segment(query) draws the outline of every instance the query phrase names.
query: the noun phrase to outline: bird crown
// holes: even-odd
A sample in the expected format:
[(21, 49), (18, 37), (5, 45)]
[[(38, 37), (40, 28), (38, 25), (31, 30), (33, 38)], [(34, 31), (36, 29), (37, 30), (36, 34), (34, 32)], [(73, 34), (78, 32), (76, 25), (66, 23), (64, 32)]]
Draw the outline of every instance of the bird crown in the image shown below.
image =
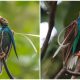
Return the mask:
[(0, 17), (0, 24), (3, 25), (8, 25), (8, 21), (4, 18), (1, 16)]

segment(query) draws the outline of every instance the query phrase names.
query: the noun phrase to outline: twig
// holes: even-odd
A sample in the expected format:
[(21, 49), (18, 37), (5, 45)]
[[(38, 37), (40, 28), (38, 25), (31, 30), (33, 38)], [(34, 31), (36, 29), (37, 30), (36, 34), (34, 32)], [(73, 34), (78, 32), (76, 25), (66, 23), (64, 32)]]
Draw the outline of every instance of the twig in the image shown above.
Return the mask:
[[(80, 76), (80, 73), (78, 72), (76, 72), (69, 70), (65, 67), (64, 67), (59, 71), (61, 72), (57, 72), (59, 73), (54, 77), (54, 79), (58, 79), (64, 74), (68, 74), (72, 76), (72, 75), (76, 76)], [(80, 66), (78, 66), (79, 67), (80, 69)]]
[(59, 73), (54, 77), (54, 79), (58, 79), (66, 72), (66, 68), (64, 66), (60, 71), (61, 72), (57, 72)]
[(57, 1), (48, 1), (48, 2), (51, 7), (50, 8), (49, 21), (49, 29), (45, 40), (41, 50), (41, 58), (42, 60), (44, 56), (47, 49), (49, 40), (51, 35), (52, 30), (54, 26), (55, 14), (57, 5)]
[(74, 72), (70, 70), (66, 70), (66, 73), (70, 75), (79, 76), (80, 76), (80, 73), (78, 72)]
[(3, 60), (4, 67), (10, 79), (14, 79), (9, 70), (4, 59)]

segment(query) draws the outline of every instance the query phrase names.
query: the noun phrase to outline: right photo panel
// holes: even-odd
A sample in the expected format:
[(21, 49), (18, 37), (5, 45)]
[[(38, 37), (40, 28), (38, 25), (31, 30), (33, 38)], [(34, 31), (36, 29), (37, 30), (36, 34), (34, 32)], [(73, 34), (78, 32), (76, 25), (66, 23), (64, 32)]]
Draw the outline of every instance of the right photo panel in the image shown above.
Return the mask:
[(41, 18), (40, 23), (40, 43), (41, 55), (40, 59), (41, 67), (41, 79), (80, 79), (80, 42), (79, 44), (80, 38), (80, 1), (40, 1), (40, 14)]

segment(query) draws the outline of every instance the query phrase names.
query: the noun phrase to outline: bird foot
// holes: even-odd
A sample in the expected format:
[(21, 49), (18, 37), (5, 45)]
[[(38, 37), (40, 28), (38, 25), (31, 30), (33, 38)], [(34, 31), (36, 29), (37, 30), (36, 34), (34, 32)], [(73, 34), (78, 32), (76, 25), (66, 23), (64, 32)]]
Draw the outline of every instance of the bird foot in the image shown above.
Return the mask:
[(76, 56), (80, 57), (80, 50), (77, 54), (76, 52)]
[(0, 54), (0, 60), (4, 58), (6, 54), (3, 52)]

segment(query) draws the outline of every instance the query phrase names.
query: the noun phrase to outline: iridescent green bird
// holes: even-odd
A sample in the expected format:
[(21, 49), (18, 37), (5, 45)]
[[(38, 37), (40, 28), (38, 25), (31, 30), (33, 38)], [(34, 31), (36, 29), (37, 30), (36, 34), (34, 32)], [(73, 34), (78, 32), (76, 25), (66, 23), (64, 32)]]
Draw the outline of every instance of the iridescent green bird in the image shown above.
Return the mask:
[[(76, 62), (77, 62), (78, 58), (80, 58), (80, 17), (79, 16), (78, 19), (73, 22), (67, 30), (65, 34), (65, 38), (69, 33), (70, 32), (70, 34), (67, 40), (66, 40), (65, 45), (66, 43), (70, 43), (70, 45), (68, 47), (64, 48), (65, 61), (66, 60), (66, 63), (68, 68), (72, 69), (74, 65), (76, 65)], [(74, 28), (73, 31), (72, 28)], [(71, 30), (72, 30), (72, 31)], [(71, 32), (70, 31), (71, 31)]]
[(9, 54), (9, 53), (11, 46), (13, 46), (15, 53), (18, 59), (18, 56), (16, 50), (15, 41), (14, 40), (13, 33), (8, 26), (8, 21), (4, 18), (0, 16), (0, 25), (1, 23), (0, 32), (0, 74), (2, 71), (2, 64), (3, 66), (2, 60), (5, 59), (6, 61), (6, 59)]
[[(80, 58), (80, 17), (78, 17), (78, 19), (77, 19), (72, 22), (71, 23), (67, 28), (65, 28), (66, 29), (65, 36), (64, 36), (64, 39), (65, 41), (62, 42), (64, 46), (65, 45), (68, 44), (66, 47), (63, 48), (63, 63), (67, 66), (67, 68), (72, 69), (74, 65), (76, 65), (78, 58)], [(59, 48), (56, 50), (56, 52), (54, 53), (53, 58), (59, 53), (60, 49), (62, 48), (61, 46), (63, 46), (61, 45), (59, 46)], [(64, 42), (64, 43), (63, 42)], [(69, 43), (69, 44), (68, 43)]]

